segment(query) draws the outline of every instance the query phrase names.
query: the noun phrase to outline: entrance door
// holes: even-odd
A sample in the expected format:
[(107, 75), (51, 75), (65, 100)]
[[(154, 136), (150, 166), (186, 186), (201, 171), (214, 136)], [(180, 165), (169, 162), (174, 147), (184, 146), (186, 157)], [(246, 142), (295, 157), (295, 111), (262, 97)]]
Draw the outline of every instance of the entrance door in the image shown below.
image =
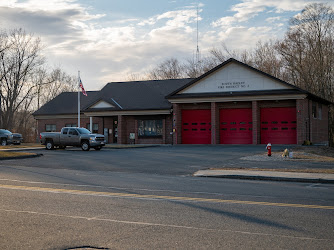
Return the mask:
[(246, 108), (239, 108), (237, 109), (220, 109), (220, 144), (252, 144), (252, 109)]
[(211, 144), (211, 110), (182, 110), (182, 144)]
[(296, 133), (296, 108), (292, 107), (286, 107), (284, 108), (261, 108), (261, 143), (264, 144), (270, 143), (273, 144), (296, 144), (297, 140)]

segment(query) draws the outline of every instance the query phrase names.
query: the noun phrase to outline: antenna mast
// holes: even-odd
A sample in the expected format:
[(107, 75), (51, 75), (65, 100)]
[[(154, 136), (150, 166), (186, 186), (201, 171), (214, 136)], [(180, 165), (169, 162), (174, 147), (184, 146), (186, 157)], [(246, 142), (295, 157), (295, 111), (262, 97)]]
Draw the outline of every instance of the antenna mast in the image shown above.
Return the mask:
[(199, 42), (199, 30), (198, 21), (199, 13), (198, 4), (197, 6), (197, 42), (196, 57), (196, 63), (197, 65), (200, 61), (200, 57)]

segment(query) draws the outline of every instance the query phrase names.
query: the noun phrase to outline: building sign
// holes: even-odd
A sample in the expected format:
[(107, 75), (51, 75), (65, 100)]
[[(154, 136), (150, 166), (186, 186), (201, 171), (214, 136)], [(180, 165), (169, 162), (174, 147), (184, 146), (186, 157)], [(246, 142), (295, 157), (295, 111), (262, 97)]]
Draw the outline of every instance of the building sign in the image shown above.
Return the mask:
[(136, 139), (135, 138), (135, 133), (130, 133), (129, 138), (132, 140)]
[(238, 81), (234, 82), (224, 82), (218, 85), (218, 89), (232, 90), (235, 89), (244, 89), (249, 88), (249, 84), (246, 84), (246, 82), (240, 81), (241, 82)]

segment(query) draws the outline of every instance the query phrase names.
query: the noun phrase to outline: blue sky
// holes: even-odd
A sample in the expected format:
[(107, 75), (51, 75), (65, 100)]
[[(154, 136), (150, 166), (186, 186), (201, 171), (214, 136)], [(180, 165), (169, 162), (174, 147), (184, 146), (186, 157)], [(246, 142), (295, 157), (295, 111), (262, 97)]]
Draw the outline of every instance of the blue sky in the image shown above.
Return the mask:
[(45, 48), (43, 52), (50, 66), (60, 66), (68, 73), (76, 76), (79, 69), (86, 90), (98, 90), (108, 82), (115, 81), (126, 81), (131, 74), (143, 75), (166, 58), (175, 57), (181, 60), (192, 58), (196, 50), (196, 28), (197, 6), (199, 10), (199, 47), (203, 57), (214, 47), (219, 47), (224, 42), (230, 50), (245, 49), (250, 49), (260, 40), (264, 41), (282, 37), (288, 26), (289, 19), (300, 12), (308, 4), (314, 2), (328, 3), (334, 7), (334, 1), (326, 0), (226, 0), (90, 0), (0, 0), (0, 29), (11, 28), (24, 28), (28, 33), (32, 33), (41, 38)]

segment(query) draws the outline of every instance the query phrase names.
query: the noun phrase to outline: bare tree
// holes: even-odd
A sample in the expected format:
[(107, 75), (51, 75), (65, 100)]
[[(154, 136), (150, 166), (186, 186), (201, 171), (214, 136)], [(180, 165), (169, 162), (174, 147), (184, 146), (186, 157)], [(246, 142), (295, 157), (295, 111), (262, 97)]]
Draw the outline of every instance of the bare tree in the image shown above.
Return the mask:
[(67, 91), (74, 91), (76, 87), (76, 78), (67, 74), (59, 67), (55, 68), (51, 70), (47, 70), (44, 58), (41, 53), (42, 48), (40, 39), (34, 37), (21, 29), (18, 29), (7, 32), (0, 33), (0, 112), (0, 127), (19, 132), (23, 134), (24, 138), (34, 137), (33, 128), (34, 120), (31, 113), (42, 105), (49, 101), (62, 92)]
[(222, 43), (220, 48), (215, 47), (210, 50), (210, 53), (213, 58), (211, 59), (216, 60), (220, 63), (222, 63), (224, 62), (230, 58), (234, 58), (244, 63), (251, 65), (252, 63), (252, 56), (251, 51), (243, 50), (230, 50), (225, 43)]
[[(290, 20), (290, 28), (283, 40), (277, 44), (277, 48), (283, 58), (284, 64), (284, 69), (287, 71), (291, 81), (296, 85), (303, 88), (328, 100), (334, 102), (334, 9), (326, 4), (310, 4), (298, 15)], [(334, 147), (334, 108), (331, 106), (329, 127), (330, 131), (330, 145)]]
[[(0, 32), (0, 58), (1, 60), (4, 56), (5, 51), (9, 49), (11, 45), (9, 39), (8, 41), (8, 37), (7, 33), (3, 32)], [(2, 81), (2, 80), (6, 74), (6, 72), (0, 72), (0, 81)], [(11, 67), (7, 68), (10, 69), (11, 69)]]
[(290, 28), (285, 37), (285, 39), (278, 43), (277, 48), (285, 62), (285, 68), (290, 74), (294, 84), (321, 96), (322, 97), (333, 101), (334, 59), (334, 9), (324, 4), (310, 4), (297, 16), (291, 19), (290, 24)]
[(36, 87), (38, 101), (37, 108), (54, 98), (58, 95), (63, 92), (68, 92), (77, 91), (77, 78), (66, 73), (59, 66), (49, 73), (44, 69), (40, 67), (38, 74), (36, 74), (36, 78), (34, 80)]
[(184, 78), (183, 66), (182, 65), (176, 58), (171, 58), (164, 61), (157, 66), (157, 67), (150, 71), (148, 75), (148, 79), (156, 80), (167, 79), (171, 79)]
[(190, 59), (186, 60), (186, 62), (183, 66), (185, 77), (192, 78), (196, 78), (207, 72), (218, 65), (219, 63), (219, 61), (212, 57), (203, 57), (201, 60), (197, 61)]
[(23, 30), (19, 29), (10, 32), (7, 37), (9, 46), (10, 47), (2, 51), (0, 61), (0, 75), (2, 75), (1, 80), (1, 93), (0, 91), (2, 105), (1, 122), (3, 127), (10, 129), (13, 127), (13, 120), (15, 112), (17, 112), (22, 104), (31, 94), (35, 86), (29, 81), (35, 69), (44, 63), (44, 59), (41, 55), (41, 43), (39, 38), (35, 38), (31, 35), (26, 34)]
[(276, 48), (276, 45), (278, 41), (269, 40), (268, 42), (263, 42), (259, 41), (256, 46), (254, 50), (253, 49), (251, 58), (252, 64), (251, 62), (252, 66), (264, 72), (284, 80), (287, 80), (287, 75), (286, 77), (285, 72), (283, 69), (283, 63), (282, 58)]

